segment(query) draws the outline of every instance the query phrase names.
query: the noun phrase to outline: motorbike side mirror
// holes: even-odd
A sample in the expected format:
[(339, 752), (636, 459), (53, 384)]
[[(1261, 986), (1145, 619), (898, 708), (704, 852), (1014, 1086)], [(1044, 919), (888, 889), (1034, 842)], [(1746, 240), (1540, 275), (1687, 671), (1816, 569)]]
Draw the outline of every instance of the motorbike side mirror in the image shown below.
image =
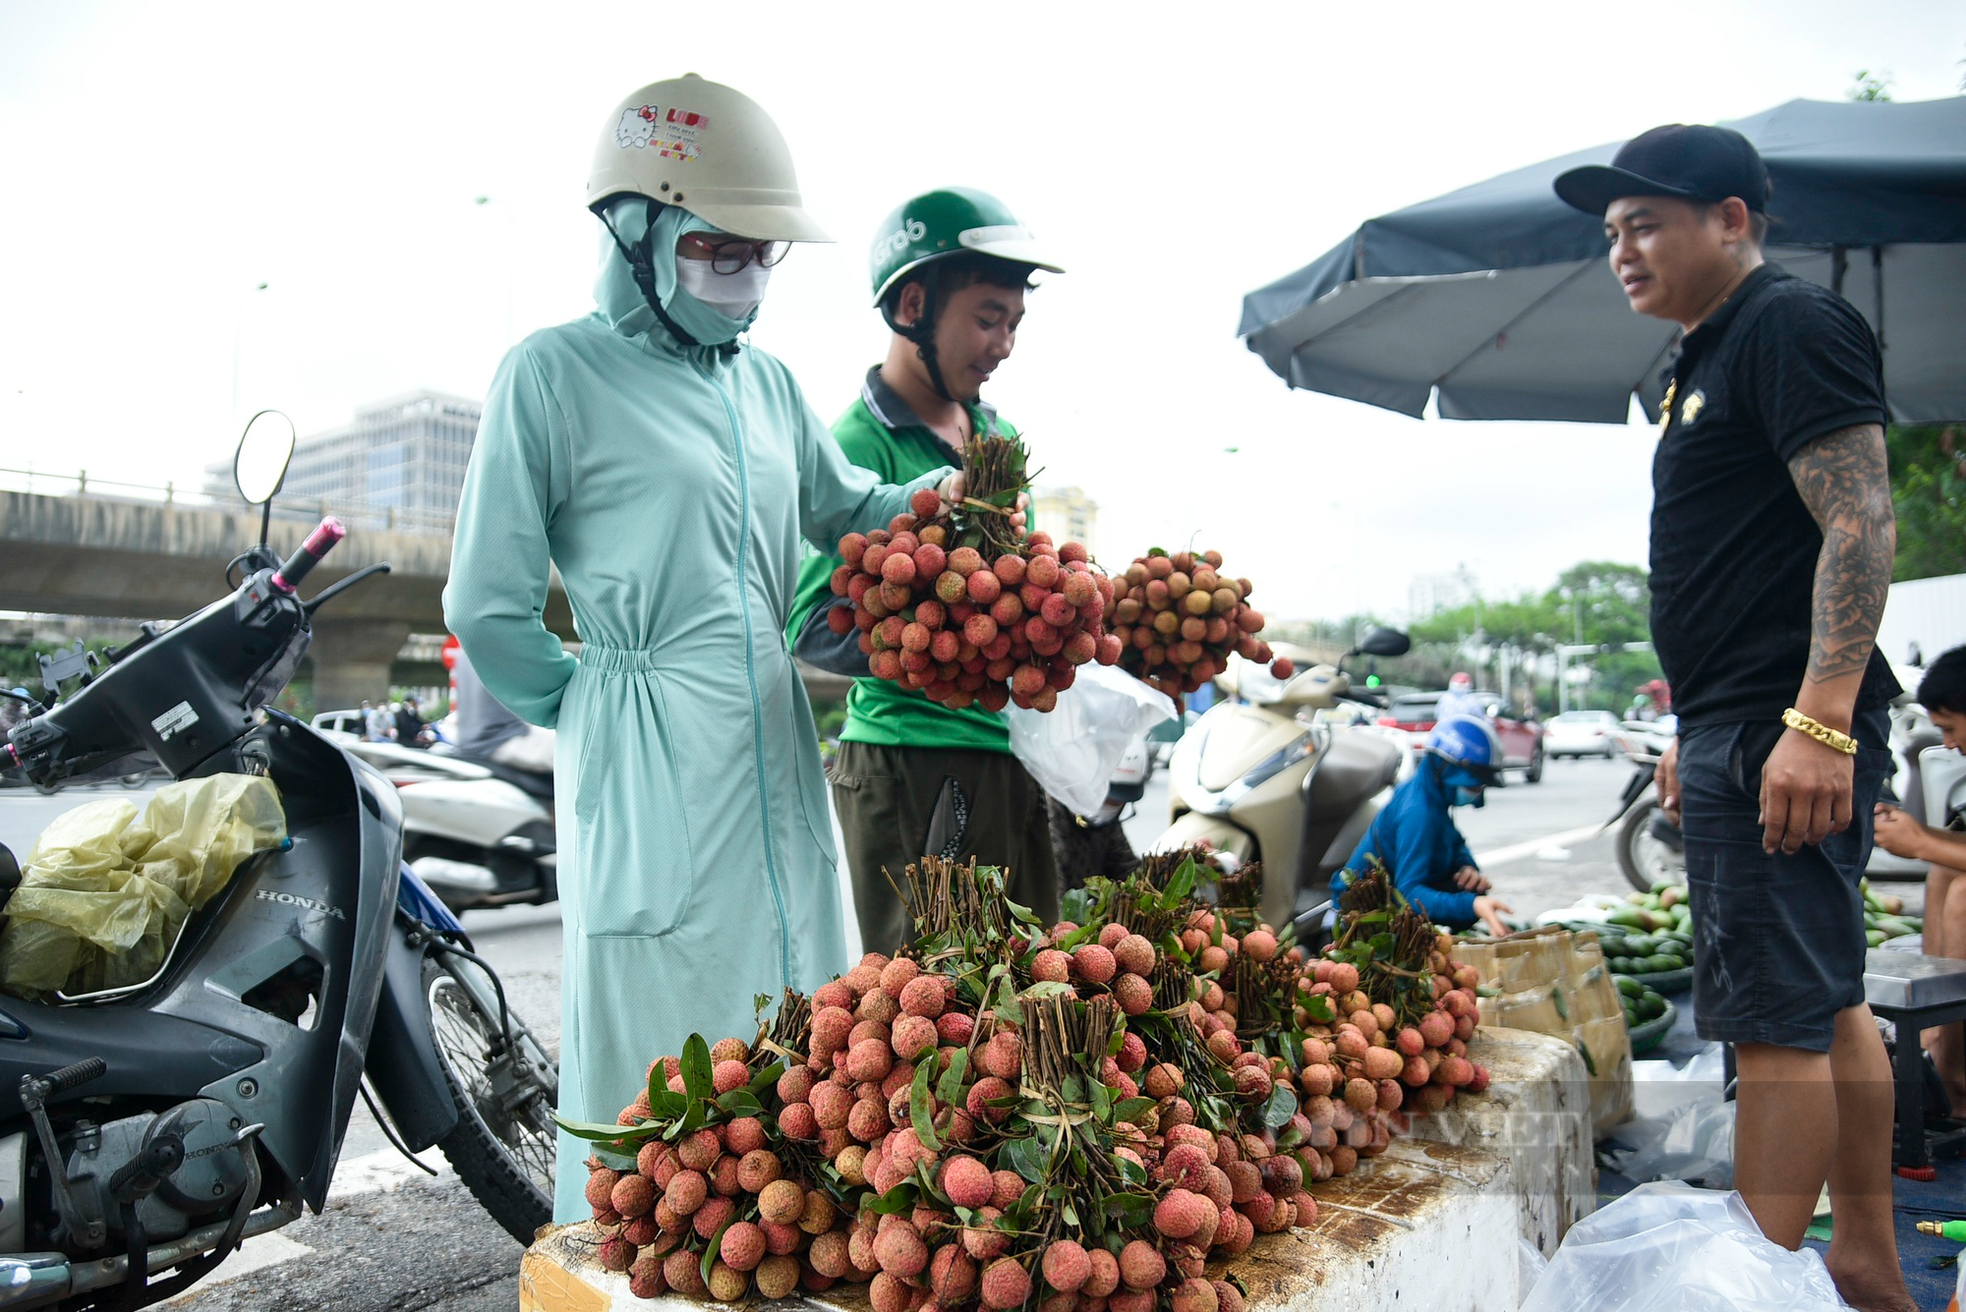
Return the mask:
[(263, 410), (252, 416), (241, 435), (236, 449), (233, 468), (235, 484), (245, 502), (262, 508), (261, 545), (266, 543), (272, 501), (284, 482), (296, 445), (295, 428), (285, 413), (274, 410)]
[(1360, 653), (1377, 657), (1397, 657), (1407, 654), (1411, 647), (1410, 637), (1405, 632), (1387, 627), (1376, 627), (1368, 633), (1356, 648)]

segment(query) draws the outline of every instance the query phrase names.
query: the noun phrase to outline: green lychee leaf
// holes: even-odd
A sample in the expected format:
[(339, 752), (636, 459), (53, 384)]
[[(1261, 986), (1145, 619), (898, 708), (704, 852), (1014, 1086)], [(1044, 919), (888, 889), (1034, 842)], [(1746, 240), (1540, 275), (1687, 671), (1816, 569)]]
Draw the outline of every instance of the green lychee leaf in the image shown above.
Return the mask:
[(765, 1067), (751, 1078), (748, 1085), (753, 1094), (762, 1095), (765, 1090), (774, 1086), (784, 1073), (785, 1065), (783, 1061), (777, 1061)]
[(1273, 1087), (1271, 1096), (1262, 1108), (1260, 1120), (1265, 1127), (1275, 1129), (1287, 1124), (1298, 1109), (1298, 1100), (1292, 1091), (1286, 1086), (1279, 1084)]
[(1164, 900), (1169, 907), (1186, 897), (1194, 888), (1197, 876), (1197, 865), (1193, 858), (1189, 857), (1182, 862), (1171, 878), (1165, 892)]
[(1133, 1123), (1135, 1118), (1141, 1113), (1157, 1105), (1155, 1100), (1144, 1096), (1138, 1096), (1121, 1101), (1112, 1107), (1112, 1116), (1115, 1122)]
[(1054, 981), (1040, 981), (1023, 990), (1019, 995), (1019, 1001), (1028, 1000), (1035, 1001), (1064, 996), (1072, 991), (1072, 986), (1064, 982)]
[(1149, 1180), (1144, 1167), (1130, 1159), (1114, 1153), (1111, 1158), (1118, 1171), (1122, 1182), (1130, 1186), (1145, 1186)]
[(556, 1114), (554, 1118), (557, 1124), (569, 1134), (588, 1141), (604, 1143), (631, 1143), (637, 1146), (655, 1137), (660, 1131), (660, 1126), (650, 1122), (638, 1127), (624, 1127), (618, 1124), (605, 1124), (563, 1120)]
[(651, 1104), (658, 1120), (671, 1121), (683, 1116), (687, 1111), (690, 1102), (686, 1095), (677, 1093), (669, 1089), (665, 1085), (658, 1094), (651, 1097)]
[(896, 1185), (884, 1194), (874, 1197), (865, 1205), (877, 1214), (886, 1215), (897, 1214), (912, 1209), (918, 1194), (918, 1188), (909, 1182)]
[(1011, 1025), (1021, 1027), (1024, 1022), (1023, 1013), (1013, 994), (1011, 980), (1006, 977), (1002, 983), (998, 1001), (993, 1009), (998, 1019)]
[(687, 1094), (692, 1099), (711, 1099), (716, 1095), (708, 1046), (700, 1034), (692, 1033), (685, 1042), (680, 1064)]
[(1091, 1104), (1094, 1116), (1102, 1123), (1109, 1123), (1111, 1104), (1111, 1090), (1102, 1082), (1094, 1081), (1091, 1087)]
[(737, 1116), (752, 1116), (761, 1115), (764, 1109), (757, 1097), (747, 1088), (740, 1088), (729, 1091), (716, 1099), (717, 1105), (725, 1111)]
[(1035, 1185), (1044, 1182), (1043, 1158), (1035, 1137), (1024, 1137), (1008, 1141), (1000, 1151), (1000, 1156), (1015, 1173)]
[(944, 1104), (951, 1107), (962, 1106), (962, 1090), (968, 1069), (969, 1053), (968, 1048), (958, 1048), (952, 1057), (948, 1068), (943, 1074), (936, 1088), (936, 1097)]
[(933, 1098), (929, 1087), (934, 1068), (934, 1062), (924, 1060), (917, 1065), (911, 1087), (909, 1105), (911, 1122), (921, 1144), (931, 1152), (939, 1152), (941, 1145), (933, 1127)]
[(1039, 925), (1038, 919), (1030, 908), (1014, 901), (1006, 896), (1001, 899), (1002, 903), (1012, 914), (1015, 919), (1021, 922), (1033, 925)]
[(637, 1171), (638, 1159), (636, 1155), (619, 1153), (597, 1146), (591, 1155), (607, 1167), (625, 1173)]

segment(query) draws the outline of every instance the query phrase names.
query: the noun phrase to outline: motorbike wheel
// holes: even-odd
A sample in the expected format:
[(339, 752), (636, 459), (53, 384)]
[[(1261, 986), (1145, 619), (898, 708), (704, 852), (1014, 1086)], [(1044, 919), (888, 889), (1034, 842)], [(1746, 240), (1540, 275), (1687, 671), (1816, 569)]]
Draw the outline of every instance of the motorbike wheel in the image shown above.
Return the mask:
[(433, 1042), (459, 1117), (455, 1126), (438, 1144), (464, 1183), (497, 1222), (520, 1243), (530, 1245), (538, 1228), (551, 1221), (557, 1141), (553, 1112), (557, 1099), (557, 1069), (514, 1015), (512, 1024), (531, 1070), (503, 1093), (494, 1085), (493, 1052), (502, 1044), (497, 1013), (487, 1014), (457, 977), (456, 970), (473, 969), (468, 963), (443, 961), (434, 955), (424, 961), (423, 982)]
[(1619, 830), (1616, 843), (1617, 860), (1623, 874), (1634, 889), (1648, 893), (1657, 882), (1682, 882), (1685, 873), (1683, 861), (1669, 848), (1650, 834), (1650, 821), (1659, 809), (1657, 801), (1648, 799), (1635, 807), (1627, 814)]

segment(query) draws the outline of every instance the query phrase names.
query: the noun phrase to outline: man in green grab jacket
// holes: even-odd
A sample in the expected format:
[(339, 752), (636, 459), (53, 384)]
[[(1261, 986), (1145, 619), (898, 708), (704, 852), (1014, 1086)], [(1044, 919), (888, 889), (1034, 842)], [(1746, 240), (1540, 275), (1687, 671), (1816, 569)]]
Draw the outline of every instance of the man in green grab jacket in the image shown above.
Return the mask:
[[(820, 668), (854, 677), (839, 755), (828, 776), (844, 835), (863, 950), (889, 952), (912, 935), (906, 904), (898, 893), (906, 865), (929, 853), (1007, 867), (1009, 896), (1050, 924), (1057, 916), (1058, 880), (1041, 790), (1011, 753), (1004, 716), (981, 708), (951, 709), (930, 702), (923, 693), (870, 677), (855, 632), (835, 636), (825, 620), (832, 604), (829, 579), (840, 559), (811, 555), (802, 565), (787, 632), (797, 655)], [(1009, 209), (991, 195), (971, 188), (946, 188), (916, 196), (896, 209), (880, 228), (869, 258), (874, 301), (892, 332), (887, 358), (867, 374), (860, 396), (833, 425), (833, 434), (850, 461), (893, 483), (960, 463), (960, 450), (973, 437), (1015, 433), (979, 395), (995, 368), (1011, 355), (1034, 269), (1060, 273)]]

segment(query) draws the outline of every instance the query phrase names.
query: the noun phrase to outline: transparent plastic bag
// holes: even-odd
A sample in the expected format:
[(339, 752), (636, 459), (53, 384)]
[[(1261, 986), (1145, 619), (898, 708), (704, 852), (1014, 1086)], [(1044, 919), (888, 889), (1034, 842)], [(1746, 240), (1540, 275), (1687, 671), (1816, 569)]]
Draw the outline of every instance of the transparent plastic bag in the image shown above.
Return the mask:
[(1640, 1115), (1609, 1132), (1610, 1145), (1601, 1151), (1602, 1162), (1638, 1183), (1662, 1180), (1697, 1181), (1709, 1189), (1728, 1189), (1732, 1186), (1735, 1103), (1725, 1101), (1722, 1046), (1715, 1042), (1677, 1069), (1662, 1060), (1634, 1063), (1635, 1108)]
[(1673, 1182), (1643, 1185), (1573, 1226), (1521, 1308), (1521, 1312), (1570, 1312), (1587, 1307), (1595, 1312), (1824, 1312), (1845, 1307), (1819, 1254), (1807, 1248), (1792, 1253), (1763, 1236), (1738, 1193), (1704, 1190)]
[(6, 926), (0, 933), (0, 991), (30, 997), (60, 989), (72, 994), (141, 983), (161, 966), (186, 918), (222, 889), (240, 863), (257, 851), (278, 845), (286, 836), (284, 813), (270, 778), (222, 774), (165, 785), (141, 812), (123, 798), (91, 802), (64, 813), (47, 826), (22, 864), (22, 882), (5, 905)]
[(1174, 706), (1168, 697), (1116, 668), (1090, 663), (1080, 666), (1072, 687), (1059, 694), (1056, 708), (1048, 713), (1014, 707), (1005, 710), (1012, 752), (1046, 792), (1082, 815), (1092, 815), (1105, 803), (1110, 781), (1129, 743), (1159, 723), (1174, 718)]

